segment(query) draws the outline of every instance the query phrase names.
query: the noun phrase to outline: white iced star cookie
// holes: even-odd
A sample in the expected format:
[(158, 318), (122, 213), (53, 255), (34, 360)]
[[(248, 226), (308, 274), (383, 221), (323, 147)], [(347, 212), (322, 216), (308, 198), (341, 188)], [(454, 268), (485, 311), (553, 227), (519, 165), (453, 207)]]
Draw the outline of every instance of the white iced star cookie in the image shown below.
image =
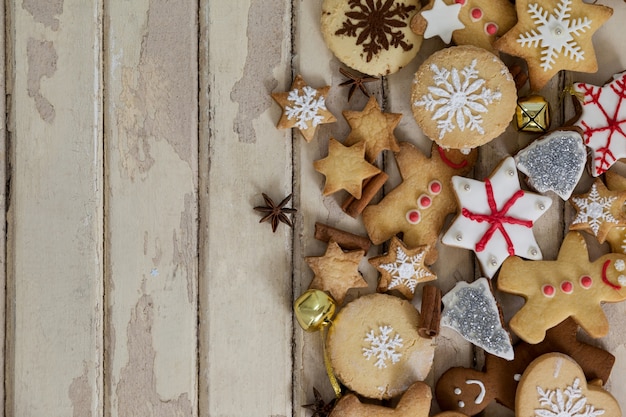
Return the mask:
[(460, 212), (442, 239), (443, 244), (473, 250), (476, 254), (484, 274), (491, 279), (507, 257), (515, 255), (534, 260), (542, 260), (542, 254), (533, 234), (532, 228), (536, 220), (549, 209), (552, 203), (550, 198), (521, 190), (515, 163), (513, 157), (506, 157), (484, 182), (456, 176), (451, 179), (460, 207)]
[(502, 61), (493, 54), (483, 49), (471, 46), (458, 46), (444, 49), (433, 54), (419, 67), (414, 79), (411, 98), (413, 114), (419, 126), (427, 136), (443, 148), (462, 149), (470, 149), (487, 143), (502, 133), (510, 123), (515, 112), (517, 97), (517, 91), (512, 76)]
[(411, 23), (411, 27), (414, 32), (423, 34), (424, 39), (429, 39), (438, 36), (447, 44), (451, 42), (454, 31), (465, 28), (465, 25), (459, 20), (459, 15), (462, 5), (459, 3), (448, 4), (442, 0), (431, 0), (430, 4), (421, 11), (417, 17), (414, 17)]

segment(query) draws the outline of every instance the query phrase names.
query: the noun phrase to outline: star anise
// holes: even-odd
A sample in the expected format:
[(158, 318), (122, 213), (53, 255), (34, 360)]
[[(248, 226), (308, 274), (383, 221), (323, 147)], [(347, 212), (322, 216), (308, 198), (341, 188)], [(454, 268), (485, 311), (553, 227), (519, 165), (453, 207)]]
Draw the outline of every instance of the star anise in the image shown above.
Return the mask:
[(298, 211), (293, 208), (285, 208), (284, 206), (288, 203), (292, 196), (292, 193), (285, 198), (277, 205), (276, 205), (271, 198), (264, 193), (262, 193), (266, 206), (258, 206), (253, 209), (266, 214), (260, 219), (260, 223), (267, 221), (271, 222), (272, 231), (275, 232), (280, 222), (287, 224), (289, 227), (293, 227), (293, 223), (286, 214), (294, 213)]
[(341, 86), (349, 86), (348, 100), (349, 102), (354, 93), (357, 88), (365, 95), (368, 97), (370, 96), (369, 92), (365, 86), (365, 83), (372, 82), (378, 80), (378, 77), (364, 76), (359, 76), (344, 69), (340, 68), (339, 70), (342, 75), (349, 78), (349, 79), (339, 84)]
[(315, 400), (313, 404), (303, 405), (302, 407), (313, 411), (313, 415), (310, 417), (328, 417), (333, 409), (336, 401), (336, 397), (328, 403), (326, 404), (318, 390), (315, 387), (313, 388)]

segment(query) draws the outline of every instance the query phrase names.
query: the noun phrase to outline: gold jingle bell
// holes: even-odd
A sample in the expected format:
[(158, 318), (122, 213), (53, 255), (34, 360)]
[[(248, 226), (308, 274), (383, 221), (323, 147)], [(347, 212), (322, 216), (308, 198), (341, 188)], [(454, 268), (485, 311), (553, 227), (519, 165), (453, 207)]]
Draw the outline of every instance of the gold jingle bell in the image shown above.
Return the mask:
[(518, 131), (533, 132), (538, 132), (543, 133), (547, 132), (550, 126), (550, 107), (548, 102), (542, 96), (536, 95), (530, 95), (530, 96), (519, 99), (517, 104), (516, 113), (516, 122)]
[(323, 291), (315, 289), (309, 289), (300, 296), (294, 303), (294, 310), (297, 321), (304, 330), (308, 332), (314, 332), (319, 330), (330, 323), (336, 309), (336, 304), (332, 297)]

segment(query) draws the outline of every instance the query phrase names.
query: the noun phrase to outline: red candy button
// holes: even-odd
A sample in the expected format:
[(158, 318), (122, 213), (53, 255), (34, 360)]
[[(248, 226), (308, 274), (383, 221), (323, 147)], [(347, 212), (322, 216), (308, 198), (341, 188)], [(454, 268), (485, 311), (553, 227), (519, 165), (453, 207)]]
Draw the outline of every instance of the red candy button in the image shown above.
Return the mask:
[(498, 31), (498, 26), (496, 23), (490, 22), (485, 25), (484, 29), (487, 34), (491, 36), (496, 35), (496, 34)]
[(587, 289), (591, 287), (593, 282), (591, 277), (589, 276), (582, 276), (580, 279), (580, 285), (585, 289)]
[(542, 286), (542, 293), (547, 297), (553, 297), (555, 293), (555, 288), (551, 285), (547, 284)]
[(467, 0), (456, 0), (454, 1), (458, 4), (465, 5), (466, 1)]
[(422, 194), (418, 199), (418, 207), (423, 209), (428, 208), (432, 205), (432, 200), (429, 196)]
[(411, 210), (407, 212), (406, 217), (407, 221), (411, 224), (415, 224), (419, 223), (421, 219), (421, 215), (419, 211), (417, 210)]
[(471, 17), (474, 21), (478, 21), (479, 20), (483, 17), (483, 13), (481, 9), (477, 7), (472, 9), (471, 9), (470, 13)]
[(563, 281), (560, 286), (562, 291), (567, 294), (571, 294), (573, 291), (573, 286), (572, 282), (568, 281)]
[(437, 195), (441, 192), (442, 188), (442, 184), (438, 180), (434, 180), (430, 182), (428, 186), (429, 190), (432, 194)]

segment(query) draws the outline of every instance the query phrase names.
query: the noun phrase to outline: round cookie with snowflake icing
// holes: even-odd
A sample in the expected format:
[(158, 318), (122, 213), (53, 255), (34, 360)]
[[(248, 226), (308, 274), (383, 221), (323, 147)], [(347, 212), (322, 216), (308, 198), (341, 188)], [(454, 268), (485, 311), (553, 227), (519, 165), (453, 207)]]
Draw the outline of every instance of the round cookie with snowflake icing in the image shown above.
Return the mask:
[(444, 148), (469, 149), (485, 144), (500, 135), (510, 123), (516, 109), (517, 91), (513, 79), (508, 69), (500, 59), (493, 54), (483, 49), (467, 45), (448, 48), (435, 53), (425, 60), (415, 75), (412, 90), (411, 100), (413, 114), (419, 126), (428, 137)]
[(336, 376), (349, 389), (368, 398), (388, 399), (399, 395), (408, 389), (414, 382), (425, 380), (432, 366), (434, 354), (434, 346), (431, 340), (420, 337), (417, 331), (420, 314), (411, 303), (397, 297), (384, 294), (370, 294), (359, 298), (349, 303), (340, 310), (328, 331), (326, 346), (329, 358)]
[(321, 23), (321, 30), (327, 45), (337, 58), (346, 65), (363, 73), (376, 76), (387, 75), (396, 72), (408, 64), (417, 54), (421, 46), (423, 37), (414, 33), (409, 26), (411, 19), (420, 9), (420, 0), (324, 0), (322, 4)]

